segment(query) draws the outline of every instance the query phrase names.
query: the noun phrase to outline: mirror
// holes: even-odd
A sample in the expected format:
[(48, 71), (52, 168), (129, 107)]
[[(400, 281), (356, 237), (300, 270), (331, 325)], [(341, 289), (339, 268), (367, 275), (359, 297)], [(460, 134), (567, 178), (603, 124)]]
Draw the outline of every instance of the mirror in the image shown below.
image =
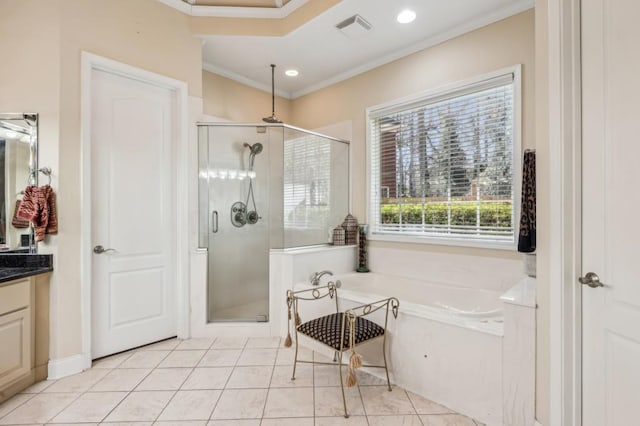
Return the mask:
[(37, 184), (38, 173), (37, 154), (38, 128), (38, 115), (31, 113), (0, 113), (0, 253), (15, 252), (36, 253), (36, 246), (33, 236), (33, 229), (26, 221), (14, 217), (18, 204), (22, 197), (25, 187), (30, 184)]

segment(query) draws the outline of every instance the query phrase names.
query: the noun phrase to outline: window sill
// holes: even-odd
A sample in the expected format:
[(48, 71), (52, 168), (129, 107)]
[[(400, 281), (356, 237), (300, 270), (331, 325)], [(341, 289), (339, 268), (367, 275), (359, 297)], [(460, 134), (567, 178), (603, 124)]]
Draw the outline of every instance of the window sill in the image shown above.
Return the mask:
[(509, 241), (477, 240), (473, 240), (458, 238), (453, 238), (410, 235), (393, 235), (381, 233), (370, 233), (367, 236), (370, 241), (380, 241), (406, 243), (453, 246), (492, 249), (496, 250), (515, 251), (517, 250), (515, 242)]

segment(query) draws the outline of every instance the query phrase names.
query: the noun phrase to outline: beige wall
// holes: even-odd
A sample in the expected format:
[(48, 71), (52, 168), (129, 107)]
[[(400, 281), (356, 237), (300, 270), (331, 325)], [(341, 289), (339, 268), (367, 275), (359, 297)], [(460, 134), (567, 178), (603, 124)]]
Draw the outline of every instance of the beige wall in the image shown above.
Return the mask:
[[(205, 114), (233, 121), (246, 123), (261, 122), (262, 118), (271, 115), (272, 106), (270, 93), (258, 89), (252, 88), (210, 72), (202, 71), (203, 110)], [(287, 98), (276, 97), (275, 109), (277, 118), (287, 123), (291, 123), (291, 103)]]
[[(305, 128), (317, 128), (333, 123), (349, 120), (353, 122), (352, 159), (352, 193), (353, 213), (359, 218), (366, 218), (365, 109), (381, 103), (517, 64), (523, 64), (523, 147), (535, 147), (534, 130), (534, 11), (530, 10), (372, 70), (292, 101), (292, 123)], [(410, 249), (457, 253), (474, 253), (486, 255), (490, 252), (497, 257), (518, 257), (514, 252), (463, 249), (450, 247), (372, 242), (372, 246), (399, 247)]]
[(536, 140), (537, 162), (537, 297), (538, 309), (537, 313), (536, 402), (536, 418), (544, 425), (549, 425), (550, 396), (550, 351), (549, 288), (550, 277), (549, 270), (549, 233), (544, 231), (550, 229), (549, 202), (548, 195), (550, 191), (548, 108), (548, 23), (547, 18), (548, 0), (536, 0), (535, 23), (536, 77), (535, 81), (536, 93)]
[(58, 194), (59, 233), (40, 245), (41, 251), (54, 253), (54, 272), (52, 276), (51, 309), (51, 358), (56, 359), (81, 353), (81, 318), (80, 301), (81, 291), (80, 262), (81, 220), (80, 165), (80, 117), (80, 57), (83, 50), (187, 82), (190, 95), (200, 97), (202, 93), (201, 56), (200, 42), (191, 35), (188, 17), (154, 0), (0, 0), (0, 12), (3, 52), (13, 58), (2, 70), (0, 110), (9, 111), (25, 110), (40, 113), (42, 121), (40, 137), (40, 165), (53, 168), (53, 185)]

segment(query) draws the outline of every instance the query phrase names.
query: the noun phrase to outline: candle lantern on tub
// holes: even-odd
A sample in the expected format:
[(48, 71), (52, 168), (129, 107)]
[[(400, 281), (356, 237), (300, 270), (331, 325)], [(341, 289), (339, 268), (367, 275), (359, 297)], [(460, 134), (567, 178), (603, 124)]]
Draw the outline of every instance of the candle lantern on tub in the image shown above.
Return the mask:
[(358, 272), (369, 272), (368, 264), (367, 241), (368, 225), (364, 224), (359, 225), (359, 231), (358, 254), (358, 268), (355, 270)]
[(345, 218), (344, 223), (343, 221), (342, 226), (345, 231), (345, 245), (353, 245), (357, 244), (358, 230), (358, 223), (356, 219), (353, 215), (349, 214)]

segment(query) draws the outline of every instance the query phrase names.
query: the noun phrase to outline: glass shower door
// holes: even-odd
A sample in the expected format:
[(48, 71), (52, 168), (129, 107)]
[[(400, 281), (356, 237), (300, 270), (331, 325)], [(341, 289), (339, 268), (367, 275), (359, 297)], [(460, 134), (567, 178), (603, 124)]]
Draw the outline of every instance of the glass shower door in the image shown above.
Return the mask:
[(257, 126), (218, 126), (199, 128), (200, 194), (201, 206), (208, 205), (208, 209), (200, 208), (200, 246), (208, 248), (208, 322), (241, 321), (257, 322), (268, 321), (269, 237), (269, 148), (265, 133), (259, 132)]

